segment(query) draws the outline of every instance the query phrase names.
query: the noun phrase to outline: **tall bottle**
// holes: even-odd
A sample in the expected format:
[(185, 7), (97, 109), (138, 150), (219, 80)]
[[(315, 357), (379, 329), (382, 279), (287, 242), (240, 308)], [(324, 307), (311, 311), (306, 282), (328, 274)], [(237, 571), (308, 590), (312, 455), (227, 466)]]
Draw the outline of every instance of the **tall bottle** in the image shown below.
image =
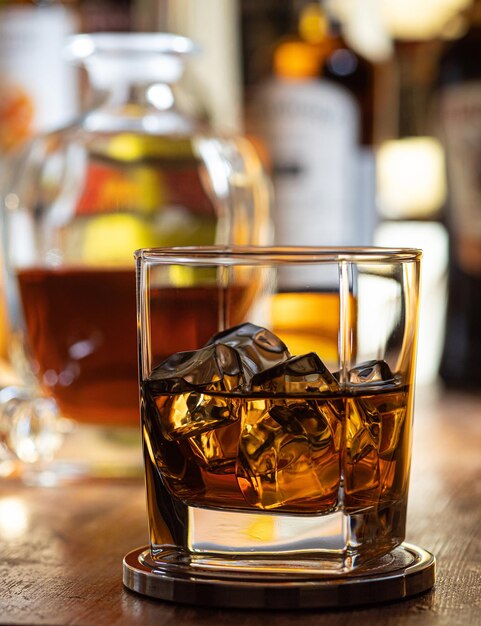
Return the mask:
[(348, 47), (341, 34), (340, 25), (317, 3), (310, 3), (304, 8), (299, 17), (299, 36), (280, 41), (273, 55), (273, 78), (259, 89), (254, 98), (249, 118), (253, 132), (263, 140), (271, 157), (276, 201), (274, 215), (276, 243), (280, 244), (341, 245), (370, 243), (374, 224), (374, 164), (369, 146), (372, 142), (373, 67)]
[(476, 0), (469, 11), (470, 27), (464, 36), (450, 45), (441, 58), (439, 73), (439, 116), (442, 135), (445, 147), (448, 173), (449, 197), (446, 216), (450, 238), (450, 258), (448, 288), (448, 302), (444, 349), (439, 373), (446, 385), (459, 388), (481, 388), (481, 147), (481, 51), (481, 0)]

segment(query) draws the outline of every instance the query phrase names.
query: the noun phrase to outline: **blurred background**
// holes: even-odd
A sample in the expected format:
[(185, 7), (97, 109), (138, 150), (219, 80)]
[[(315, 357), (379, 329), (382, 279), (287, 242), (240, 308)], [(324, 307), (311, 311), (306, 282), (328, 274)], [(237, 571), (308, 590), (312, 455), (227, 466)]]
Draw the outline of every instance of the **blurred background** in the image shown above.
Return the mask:
[[(191, 37), (203, 50), (188, 66), (184, 81), (196, 99), (197, 112), (220, 131), (248, 136), (272, 178), (275, 196), (272, 219), (276, 243), (380, 245), (421, 247), (424, 251), (423, 290), (418, 368), (419, 383), (436, 382), (439, 368), (446, 384), (462, 380), (475, 387), (481, 380), (476, 352), (477, 320), (481, 314), (481, 228), (476, 213), (481, 207), (481, 2), (469, 0), (332, 0), (312, 2), (301, 0), (88, 0), (15, 2), (0, 0), (0, 164), (37, 133), (63, 126), (91, 104), (92, 95), (85, 72), (66, 63), (62, 50), (66, 36), (78, 32), (171, 32)], [(5, 357), (5, 321), (0, 348)]]

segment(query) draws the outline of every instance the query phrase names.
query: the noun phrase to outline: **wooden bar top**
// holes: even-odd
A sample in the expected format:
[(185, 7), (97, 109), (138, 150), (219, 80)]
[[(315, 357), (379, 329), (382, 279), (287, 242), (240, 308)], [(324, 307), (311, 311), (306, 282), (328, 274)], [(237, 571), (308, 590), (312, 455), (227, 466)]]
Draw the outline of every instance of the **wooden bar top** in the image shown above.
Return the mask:
[(412, 599), (373, 607), (334, 611), (270, 612), (196, 608), (143, 598), (125, 589), (122, 584), (122, 558), (129, 551), (148, 542), (143, 485), (140, 480), (101, 480), (50, 488), (28, 487), (11, 480), (0, 481), (0, 624), (17, 625), (129, 626), (172, 625), (260, 626), (298, 623), (303, 625), (390, 626), (412, 625), (473, 626), (481, 623), (481, 398), (420, 389), (416, 401), (413, 463), (408, 518), (407, 540), (435, 553), (438, 565), (438, 579), (434, 590)]

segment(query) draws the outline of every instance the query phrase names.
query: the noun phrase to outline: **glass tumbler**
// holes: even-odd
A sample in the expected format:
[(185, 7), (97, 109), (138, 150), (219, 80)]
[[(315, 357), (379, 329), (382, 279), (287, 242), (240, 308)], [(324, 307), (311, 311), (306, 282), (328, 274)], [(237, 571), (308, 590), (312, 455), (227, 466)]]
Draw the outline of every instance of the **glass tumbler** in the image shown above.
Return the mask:
[(420, 259), (420, 250), (371, 248), (313, 248), (200, 247), (137, 250), (138, 328), (142, 426), (152, 561), (166, 574), (184, 575), (194, 570), (224, 579), (240, 568), (245, 577), (345, 573), (391, 551), (404, 541), (410, 464)]

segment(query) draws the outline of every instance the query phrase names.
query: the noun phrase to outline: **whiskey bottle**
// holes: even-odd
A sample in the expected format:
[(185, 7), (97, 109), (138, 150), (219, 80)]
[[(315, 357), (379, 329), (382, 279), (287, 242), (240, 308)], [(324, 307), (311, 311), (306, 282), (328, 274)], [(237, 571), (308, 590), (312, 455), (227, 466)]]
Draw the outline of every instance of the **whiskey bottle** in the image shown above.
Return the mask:
[(274, 226), (276, 243), (303, 245), (360, 245), (370, 243), (374, 224), (374, 165), (370, 145), (372, 138), (373, 71), (371, 66), (346, 45), (340, 33), (340, 27), (318, 3), (309, 3), (299, 16), (299, 35), (279, 41), (273, 56), (273, 76), (260, 87), (252, 100), (248, 121), (252, 132), (263, 140), (271, 159), (275, 196)]

